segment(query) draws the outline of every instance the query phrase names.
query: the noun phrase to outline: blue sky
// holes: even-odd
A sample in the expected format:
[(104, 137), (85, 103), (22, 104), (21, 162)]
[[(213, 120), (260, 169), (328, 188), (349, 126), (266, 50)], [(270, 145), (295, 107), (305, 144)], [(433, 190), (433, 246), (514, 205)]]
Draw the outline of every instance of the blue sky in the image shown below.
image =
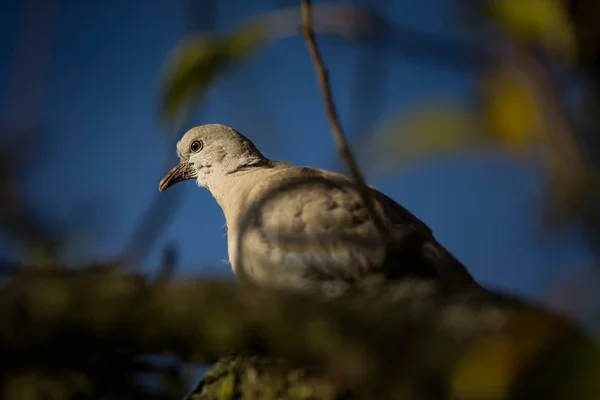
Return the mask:
[[(46, 128), (35, 144), (37, 169), (22, 182), (27, 194), (36, 200), (35, 205), (59, 218), (84, 213), (83, 202), (97, 212), (89, 217), (89, 232), (78, 234), (75, 249), (92, 256), (107, 257), (118, 252), (125, 244), (148, 206), (157, 194), (157, 185), (165, 171), (165, 133), (157, 122), (158, 92), (163, 61), (186, 31), (186, 0), (156, 0), (142, 4), (136, 0), (61, 0), (56, 29), (48, 85), (38, 118)], [(431, 226), (439, 240), (455, 253), (483, 283), (531, 297), (542, 298), (544, 289), (571, 268), (584, 268), (590, 257), (574, 235), (541, 240), (539, 233), (539, 178), (535, 171), (497, 157), (492, 159), (469, 153), (416, 166), (400, 175), (382, 177), (367, 175), (369, 181), (413, 212)], [(195, 123), (223, 123), (234, 127), (253, 139), (268, 157), (331, 169), (336, 164), (334, 146), (304, 43), (297, 36), (273, 44), (242, 67), (218, 82), (211, 92), (204, 113), (196, 117)], [(332, 77), (333, 88), (344, 124), (352, 124), (361, 116), (376, 121), (395, 110), (408, 110), (411, 105), (436, 97), (468, 100), (473, 91), (473, 80), (467, 75), (404, 60), (400, 54), (386, 62), (387, 78), (382, 97), (374, 100), (380, 105), (379, 115), (361, 115), (351, 96), (360, 53), (355, 46), (330, 39), (319, 40)], [(172, 189), (184, 191), (183, 200), (144, 267), (149, 271), (158, 263), (161, 245), (175, 243), (180, 249), (181, 274), (231, 274), (222, 260), (227, 258), (223, 215), (210, 194), (189, 182)], [(423, 32), (457, 36), (457, 14), (450, 1), (441, 0), (393, 1), (385, 14), (393, 23), (406, 25)], [(0, 7), (0, 88), (4, 95), (13, 66), (13, 55), (25, 1), (11, 0)], [(216, 24), (219, 31), (227, 31), (248, 16), (275, 7), (276, 1), (228, 1), (223, 1)], [(4, 96), (2, 106), (4, 122), (17, 123)], [(349, 125), (349, 134), (357, 133), (354, 125)], [(42, 26), (39, 35), (47, 35)]]

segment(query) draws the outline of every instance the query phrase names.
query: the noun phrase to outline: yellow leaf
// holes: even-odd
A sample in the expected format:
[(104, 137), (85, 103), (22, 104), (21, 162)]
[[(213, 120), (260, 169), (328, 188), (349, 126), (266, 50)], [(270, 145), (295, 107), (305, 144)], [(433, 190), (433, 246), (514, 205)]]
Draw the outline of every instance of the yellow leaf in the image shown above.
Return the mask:
[(540, 43), (548, 50), (554, 54), (569, 58), (573, 57), (576, 51), (576, 43), (574, 30), (563, 1), (559, 0), (493, 0), (488, 3), (491, 16), (513, 35), (520, 40), (529, 43)]
[(415, 155), (422, 155), (434, 152), (443, 152), (456, 149), (466, 144), (470, 144), (475, 137), (474, 130), (476, 123), (471, 114), (461, 109), (454, 109), (449, 107), (444, 109), (421, 110), (421, 111), (412, 115), (403, 128), (408, 134), (404, 140), (400, 140), (398, 147), (404, 146), (408, 149)]
[(452, 382), (452, 391), (455, 397), (466, 400), (475, 399), (504, 399), (509, 393), (520, 373), (530, 365), (532, 359), (554, 345), (554, 341), (564, 333), (566, 329), (570, 329), (567, 321), (542, 312), (525, 310), (514, 317), (501, 329), (483, 337), (474, 344), (457, 366), (454, 372)]
[(541, 117), (542, 113), (540, 106), (525, 80), (514, 71), (506, 70), (497, 70), (485, 76), (481, 82), (483, 113), (483, 118), (485, 126), (494, 139), (510, 150), (519, 153), (530, 148), (533, 143), (541, 138), (542, 121)]
[(387, 170), (403, 166), (416, 160), (467, 148), (477, 144), (481, 141), (481, 131), (480, 122), (472, 111), (461, 105), (438, 100), (438, 101), (421, 105), (414, 110), (400, 115), (394, 115), (379, 128), (368, 134), (364, 135), (362, 147), (369, 149), (360, 153), (369, 159), (368, 168)]

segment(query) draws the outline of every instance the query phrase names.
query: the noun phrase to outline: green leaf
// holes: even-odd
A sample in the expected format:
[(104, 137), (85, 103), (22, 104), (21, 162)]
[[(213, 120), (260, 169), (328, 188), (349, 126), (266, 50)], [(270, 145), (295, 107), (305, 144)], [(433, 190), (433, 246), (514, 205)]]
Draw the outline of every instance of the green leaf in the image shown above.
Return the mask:
[[(267, 42), (298, 34), (298, 28), (301, 22), (299, 6), (292, 6), (265, 13), (254, 17), (240, 28), (228, 35), (222, 36), (207, 34), (197, 34), (183, 40), (168, 59), (160, 97), (160, 112), (162, 120), (171, 128), (184, 124), (186, 119), (194, 109), (204, 98), (217, 78), (227, 71), (242, 64), (252, 55), (261, 49)], [(382, 19), (357, 7), (337, 4), (318, 4), (313, 7), (315, 33), (331, 35), (351, 40), (364, 39), (378, 34), (383, 24)]]
[(194, 35), (184, 40), (176, 49), (169, 59), (167, 63), (161, 96), (161, 108), (160, 112), (163, 119), (169, 125), (177, 124), (184, 120), (203, 99), (217, 77), (231, 68), (239, 65), (264, 45), (267, 39), (266, 28), (256, 24), (250, 24), (227, 36), (219, 36), (204, 34)]
[(523, 42), (538, 43), (544, 46), (547, 50), (555, 55), (567, 58), (572, 58), (576, 51), (576, 43), (574, 30), (563, 0), (491, 0), (488, 5), (489, 15), (516, 38)]

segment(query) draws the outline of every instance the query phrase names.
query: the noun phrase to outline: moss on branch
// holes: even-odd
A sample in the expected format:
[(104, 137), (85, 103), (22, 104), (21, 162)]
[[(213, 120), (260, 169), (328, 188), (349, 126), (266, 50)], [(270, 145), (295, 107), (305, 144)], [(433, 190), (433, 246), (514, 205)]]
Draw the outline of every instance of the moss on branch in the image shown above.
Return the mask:
[[(235, 351), (287, 360), (285, 366), (270, 367), (256, 378), (271, 376), (278, 370), (285, 371), (285, 387), (292, 387), (288, 374), (311, 371), (296, 382), (322, 382), (323, 394), (350, 393), (361, 398), (396, 398), (401, 393), (409, 393), (418, 398), (444, 398), (450, 394), (466, 399), (487, 398), (486, 391), (495, 388), (506, 398), (520, 398), (521, 393), (556, 395), (584, 388), (596, 380), (580, 373), (576, 380), (566, 378), (570, 371), (580, 371), (584, 362), (592, 377), (597, 378), (597, 348), (565, 319), (514, 299), (473, 288), (450, 292), (432, 282), (408, 280), (394, 285), (375, 284), (352, 289), (337, 299), (325, 300), (228, 282), (190, 281), (151, 286), (142, 280), (113, 273), (81, 273), (50, 276), (32, 275), (14, 277), (0, 292), (0, 349), (4, 366), (1, 370), (4, 387), (22, 372), (41, 371), (69, 386), (70, 393), (89, 394), (95, 390), (97, 376), (109, 376), (116, 384), (125, 378), (133, 356), (149, 354), (174, 355), (187, 362), (210, 363)], [(79, 385), (73, 384), (73, 372), (82, 377)], [(203, 390), (219, 381), (214, 378), (209, 385), (205, 382), (199, 386)], [(265, 389), (273, 379), (257, 384)], [(256, 370), (265, 370), (265, 363)]]

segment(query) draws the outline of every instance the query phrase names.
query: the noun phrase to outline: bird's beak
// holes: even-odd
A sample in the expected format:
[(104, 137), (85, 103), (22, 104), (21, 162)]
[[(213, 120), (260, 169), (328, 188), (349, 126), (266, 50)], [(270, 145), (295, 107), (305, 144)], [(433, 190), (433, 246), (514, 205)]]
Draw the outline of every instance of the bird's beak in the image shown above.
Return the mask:
[(160, 181), (159, 186), (159, 191), (165, 191), (165, 190), (179, 182), (195, 178), (196, 176), (194, 169), (193, 170), (192, 165), (185, 161), (182, 161), (169, 171), (169, 173)]

